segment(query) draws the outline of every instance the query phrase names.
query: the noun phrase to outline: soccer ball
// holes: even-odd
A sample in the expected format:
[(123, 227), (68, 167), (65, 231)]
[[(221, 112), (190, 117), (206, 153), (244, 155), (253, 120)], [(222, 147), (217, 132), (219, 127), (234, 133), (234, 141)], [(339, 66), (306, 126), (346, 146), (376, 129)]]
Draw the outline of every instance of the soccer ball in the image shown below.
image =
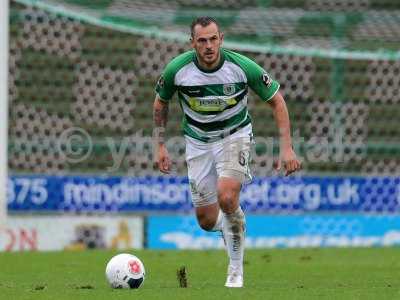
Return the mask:
[(111, 258), (106, 267), (106, 277), (108, 281), (112, 288), (136, 289), (141, 286), (145, 278), (145, 271), (144, 266), (140, 259), (133, 255), (129, 254), (119, 254)]

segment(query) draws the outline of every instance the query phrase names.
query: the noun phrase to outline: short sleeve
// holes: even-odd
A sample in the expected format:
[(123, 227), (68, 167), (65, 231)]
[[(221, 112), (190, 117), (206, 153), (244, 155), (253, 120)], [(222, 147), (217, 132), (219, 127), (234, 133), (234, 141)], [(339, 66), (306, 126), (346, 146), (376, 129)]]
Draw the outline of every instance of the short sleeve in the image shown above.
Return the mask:
[(245, 72), (248, 80), (248, 84), (251, 89), (264, 101), (268, 101), (276, 94), (280, 87), (279, 83), (272, 78), (265, 70), (253, 61), (247, 58), (247, 64)]
[(167, 101), (171, 100), (177, 88), (174, 83), (175, 77), (175, 71), (168, 64), (167, 66), (157, 81), (156, 90), (162, 100)]
[(265, 70), (252, 60), (245, 56), (235, 52), (227, 50), (225, 50), (226, 55), (228, 56), (229, 60), (240, 66), (240, 67), (244, 72), (246, 76), (248, 85), (263, 101), (267, 101), (271, 99), (276, 93), (279, 89), (280, 86), (278, 82), (273, 79)]

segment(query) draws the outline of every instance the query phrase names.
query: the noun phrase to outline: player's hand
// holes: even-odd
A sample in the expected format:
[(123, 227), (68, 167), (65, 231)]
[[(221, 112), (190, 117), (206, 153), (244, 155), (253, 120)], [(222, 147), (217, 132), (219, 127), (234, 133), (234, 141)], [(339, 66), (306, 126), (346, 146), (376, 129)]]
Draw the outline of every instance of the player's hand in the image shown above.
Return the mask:
[(283, 167), (285, 171), (285, 176), (287, 176), (294, 172), (295, 172), (301, 169), (301, 164), (296, 155), (293, 149), (291, 147), (281, 151), (280, 157), (276, 168), (278, 171)]
[(169, 174), (171, 169), (171, 162), (169, 156), (168, 151), (165, 145), (163, 144), (159, 146), (158, 151), (158, 167), (161, 172), (167, 174)]

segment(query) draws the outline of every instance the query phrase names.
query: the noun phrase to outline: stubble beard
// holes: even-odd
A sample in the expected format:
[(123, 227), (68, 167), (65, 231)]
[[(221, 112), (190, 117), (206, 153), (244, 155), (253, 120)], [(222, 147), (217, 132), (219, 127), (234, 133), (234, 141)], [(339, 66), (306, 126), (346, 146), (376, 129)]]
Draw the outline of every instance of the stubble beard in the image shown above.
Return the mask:
[(214, 53), (215, 57), (211, 61), (206, 59), (206, 54), (201, 58), (203, 63), (204, 64), (209, 67), (214, 67), (217, 63), (218, 65), (218, 63), (220, 56), (219, 50), (217, 50), (217, 53)]

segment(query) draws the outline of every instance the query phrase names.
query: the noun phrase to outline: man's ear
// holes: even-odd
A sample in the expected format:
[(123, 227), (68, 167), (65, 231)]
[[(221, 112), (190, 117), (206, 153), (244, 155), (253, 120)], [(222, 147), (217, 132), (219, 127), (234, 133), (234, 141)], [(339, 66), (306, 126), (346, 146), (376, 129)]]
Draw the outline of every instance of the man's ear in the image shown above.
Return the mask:
[(221, 31), (220, 35), (221, 43), (222, 43), (224, 39), (224, 35)]

